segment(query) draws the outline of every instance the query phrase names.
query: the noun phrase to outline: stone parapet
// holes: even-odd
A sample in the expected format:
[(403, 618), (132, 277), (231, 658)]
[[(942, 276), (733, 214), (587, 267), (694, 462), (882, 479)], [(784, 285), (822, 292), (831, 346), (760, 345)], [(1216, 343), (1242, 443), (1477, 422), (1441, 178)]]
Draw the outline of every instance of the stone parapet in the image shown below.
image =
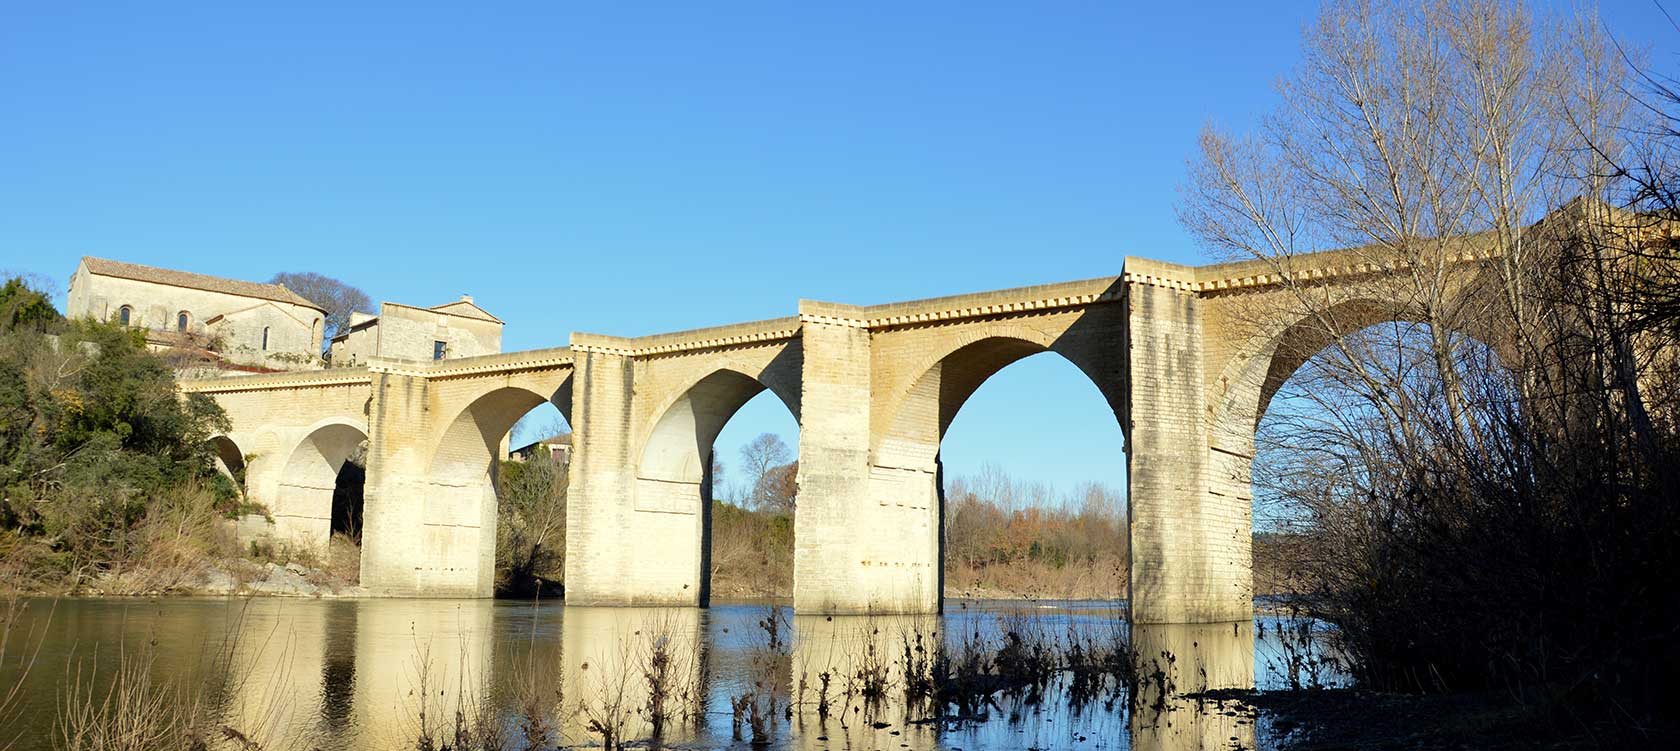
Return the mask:
[[(1375, 248), (1348, 248), (1290, 255), (1276, 259), (1248, 259), (1193, 267), (1193, 290), (1206, 293), (1278, 286), (1290, 281), (1320, 283), (1336, 280), (1386, 275), (1408, 268), (1411, 264), (1388, 251)], [(1445, 250), (1448, 266), (1478, 264), (1500, 256), (1496, 248), (1481, 242), (1466, 242), (1461, 246)]]
[(1083, 306), (1120, 300), (1117, 276), (1092, 279), (868, 306), (857, 306), (809, 300), (800, 300), (800, 320), (874, 329)]
[(570, 347), (557, 347), (424, 362), (420, 371), (432, 379), (453, 378), (491, 374), (508, 374), (532, 370), (567, 366), (572, 363), (573, 355)]
[(179, 389), (184, 393), (202, 393), (211, 394), (250, 391), (324, 387), (328, 386), (369, 383), (371, 379), (370, 371), (365, 367), (315, 371), (303, 371), (206, 379), (191, 379), (178, 382)]
[(624, 337), (576, 332), (571, 335), (571, 347), (580, 352), (595, 352), (633, 357), (644, 357), (698, 350), (748, 345), (766, 342), (784, 341), (799, 336), (800, 319), (795, 316), (636, 337)]

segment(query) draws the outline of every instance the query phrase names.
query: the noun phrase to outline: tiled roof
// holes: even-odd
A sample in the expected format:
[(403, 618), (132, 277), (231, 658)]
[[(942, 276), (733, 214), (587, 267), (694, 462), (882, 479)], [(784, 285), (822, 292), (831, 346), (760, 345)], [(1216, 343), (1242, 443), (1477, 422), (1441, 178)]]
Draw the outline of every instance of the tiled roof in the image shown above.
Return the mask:
[(228, 279), (187, 272), (84, 256), (82, 260), (91, 273), (107, 276), (274, 301), (306, 306), (318, 310), (323, 310), (320, 306), (298, 295), (282, 285), (259, 283)]

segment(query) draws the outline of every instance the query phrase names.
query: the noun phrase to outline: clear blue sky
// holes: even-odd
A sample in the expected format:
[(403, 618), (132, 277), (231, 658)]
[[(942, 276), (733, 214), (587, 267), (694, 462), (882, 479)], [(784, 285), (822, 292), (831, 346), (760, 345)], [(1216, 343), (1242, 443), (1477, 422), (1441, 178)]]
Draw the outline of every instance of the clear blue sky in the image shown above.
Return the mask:
[[(434, 305), (467, 292), (507, 322), (506, 349), (564, 345), (569, 330), (634, 335), (793, 314), (799, 297), (863, 304), (1115, 274), (1128, 253), (1184, 263), (1202, 259), (1173, 216), (1174, 189), (1205, 121), (1245, 128), (1271, 104), (1271, 82), (1296, 61), (1299, 34), (1315, 2), (1157, 3), (847, 3), (825, 10), (801, 4), (496, 4), (495, 9), (407, 3), (172, 4), (10, 3), (0, 9), (0, 269), (44, 274), (60, 289), (83, 253), (259, 281), (278, 271), (321, 271), (363, 287), (373, 298)], [(944, 445), (949, 471), (967, 474), (987, 460), (1062, 486), (1089, 478), (1124, 485), (1118, 430), (1097, 392), (1066, 363), (1042, 355), (1006, 369), (963, 410)], [(1637, 44), (1672, 50), (1675, 33), (1652, 3), (1630, 0), (1605, 7), (1611, 30)], [(750, 435), (773, 429), (795, 442), (791, 418), (766, 397), (733, 421), (719, 444), (727, 462)]]

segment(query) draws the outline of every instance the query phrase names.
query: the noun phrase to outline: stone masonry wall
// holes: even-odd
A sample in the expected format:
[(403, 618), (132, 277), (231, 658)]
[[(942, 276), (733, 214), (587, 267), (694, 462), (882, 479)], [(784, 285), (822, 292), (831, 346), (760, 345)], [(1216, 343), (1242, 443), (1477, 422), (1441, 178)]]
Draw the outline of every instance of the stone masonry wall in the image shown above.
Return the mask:
[[(1109, 403), (1126, 434), (1132, 543), (1132, 617), (1138, 623), (1229, 622), (1250, 617), (1252, 430), (1267, 387), (1294, 366), (1278, 349), (1297, 322), (1279, 319), (1248, 330), (1243, 304), (1282, 294), (1278, 280), (1244, 264), (1193, 268), (1128, 257), (1123, 276), (867, 307), (802, 300), (797, 317), (631, 339), (574, 333), (572, 349), (489, 355), (435, 363), (381, 358), (370, 368), (182, 384), (217, 396), (236, 425), (228, 437), (251, 458), (250, 492), (288, 509), (315, 504), (326, 489), (321, 479), (357, 426), (365, 424), (369, 443), (363, 559), (363, 584), (387, 595), (488, 596), (494, 540), (494, 473), (501, 438), (523, 412), (546, 399), (562, 408), (575, 431), (568, 502), (567, 595), (572, 605), (705, 605), (708, 542), (706, 478), (712, 439), (743, 402), (768, 387), (800, 420), (799, 484), (795, 525), (795, 606), (801, 613), (928, 613), (941, 607), (939, 448), (945, 429), (970, 394), (992, 374), (1023, 356), (1054, 351), (1081, 369)], [(1354, 302), (1372, 297), (1369, 269), (1345, 264), (1317, 273), (1326, 287)], [(1348, 309), (1350, 323), (1403, 314), (1369, 306)]]

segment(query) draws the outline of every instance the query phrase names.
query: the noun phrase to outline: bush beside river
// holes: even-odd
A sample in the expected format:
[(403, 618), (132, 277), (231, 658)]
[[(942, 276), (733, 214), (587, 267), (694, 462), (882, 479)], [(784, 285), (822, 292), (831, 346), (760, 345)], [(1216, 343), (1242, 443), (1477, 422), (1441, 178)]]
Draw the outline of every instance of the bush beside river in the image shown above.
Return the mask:
[(225, 415), (211, 399), (197, 394), (180, 399), (169, 364), (146, 349), (142, 332), (104, 323), (64, 320), (39, 291), (14, 278), (0, 287), (0, 534), (0, 586), (46, 591), (77, 591), (94, 581), (119, 582), (138, 591), (165, 589), (209, 560), (232, 552), (232, 538), (222, 521), (246, 511), (236, 479), (218, 472), (208, 439), (228, 427)]

